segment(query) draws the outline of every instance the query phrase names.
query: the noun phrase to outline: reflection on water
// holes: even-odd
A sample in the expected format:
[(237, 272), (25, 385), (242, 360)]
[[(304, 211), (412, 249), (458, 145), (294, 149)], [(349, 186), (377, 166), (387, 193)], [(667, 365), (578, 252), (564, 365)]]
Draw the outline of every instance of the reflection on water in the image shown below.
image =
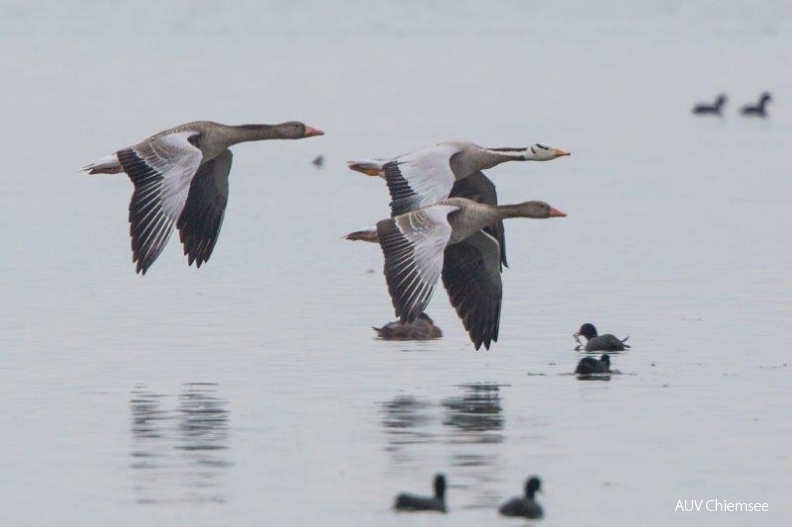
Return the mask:
[(504, 440), (503, 431), (505, 424), (501, 402), (501, 385), (490, 383), (473, 383), (459, 386), (463, 392), (440, 400), (439, 405), (410, 396), (399, 396), (382, 404), (384, 415), (382, 421), (387, 441), (386, 450), (392, 453), (392, 460), (397, 466), (411, 470), (426, 470), (413, 460), (421, 450), (420, 445), (429, 444), (442, 445), (450, 460), (445, 463), (455, 468), (449, 471), (446, 466), (430, 467), (435, 471), (448, 470), (451, 488), (469, 488), (473, 490), (473, 502), (459, 505), (463, 508), (491, 508), (498, 498), (497, 487), (500, 459), (500, 445)]
[(212, 383), (186, 383), (178, 395), (159, 394), (149, 391), (143, 386), (135, 386), (130, 401), (132, 444), (131, 449), (134, 486), (137, 503), (204, 502), (225, 502), (222, 490), (222, 476), (232, 464), (228, 458), (228, 425), (229, 417), (228, 402), (216, 395), (217, 385)]
[(503, 440), (503, 436), (495, 432), (503, 429), (504, 423), (500, 395), (500, 385), (488, 383), (477, 383), (460, 386), (465, 391), (461, 397), (451, 397), (442, 401), (442, 405), (447, 409), (445, 424), (455, 429), (454, 441), (470, 443), (498, 443)]
[(462, 395), (443, 399), (442, 404), (446, 411), (444, 422), (450, 432), (446, 442), (454, 446), (451, 450), (451, 462), (455, 469), (460, 486), (469, 487), (474, 491), (472, 503), (464, 504), (463, 508), (492, 508), (499, 498), (497, 487), (501, 453), (500, 443), (504, 441), (503, 431), (505, 423), (501, 402), (501, 385), (490, 383), (473, 383), (459, 386), (463, 391)]

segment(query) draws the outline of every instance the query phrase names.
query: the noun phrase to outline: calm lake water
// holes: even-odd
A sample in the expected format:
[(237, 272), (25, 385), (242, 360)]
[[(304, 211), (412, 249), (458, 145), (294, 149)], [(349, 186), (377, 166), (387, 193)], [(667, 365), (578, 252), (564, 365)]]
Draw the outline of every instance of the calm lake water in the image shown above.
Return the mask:
[[(508, 2), (206, 2), (5, 1), (0, 6), (2, 180), (0, 286), (0, 524), (10, 526), (496, 525), (496, 505), (519, 492), (528, 474), (543, 476), (544, 526), (788, 525), (790, 520), (792, 358), (787, 344), (792, 310), (790, 219), (792, 4), (784, 1)], [(574, 153), (553, 163), (511, 163), (490, 171), (504, 203), (541, 198), (569, 214), (563, 220), (511, 222), (500, 341), (488, 352), (474, 352), (441, 287), (428, 310), (446, 335), (431, 343), (382, 343), (369, 328), (393, 319), (377, 247), (341, 241), (343, 233), (372, 225), (388, 214), (384, 182), (346, 170), (347, 158), (394, 155), (451, 138), (491, 146), (521, 146), (544, 141)], [(214, 256), (202, 269), (188, 268), (175, 237), (145, 278), (133, 273), (126, 211), (132, 187), (125, 176), (85, 176), (79, 167), (160, 130), (195, 118), (237, 123), (303, 120), (328, 135), (301, 141), (244, 144), (236, 147), (229, 208)], [(619, 374), (605, 382), (580, 382), (571, 374), (579, 357), (571, 335), (586, 320), (630, 340), (632, 351), (612, 357)], [(449, 479), (449, 515), (396, 515), (388, 509), (397, 491), (427, 492), (438, 470)], [(674, 512), (679, 499), (769, 503), (766, 513)], [(736, 109), (767, 89), (775, 95), (768, 120), (741, 119)], [(688, 109), (722, 91), (731, 96), (723, 118), (693, 118)], [(310, 164), (317, 154), (327, 158), (322, 170)]]

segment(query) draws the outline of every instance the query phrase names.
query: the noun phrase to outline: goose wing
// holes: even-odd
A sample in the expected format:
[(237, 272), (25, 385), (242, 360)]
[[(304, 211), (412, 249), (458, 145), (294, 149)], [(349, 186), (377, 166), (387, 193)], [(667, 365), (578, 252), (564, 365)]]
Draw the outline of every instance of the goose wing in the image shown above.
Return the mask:
[(475, 234), (456, 244), (445, 247), (442, 279), (452, 304), (455, 308), (477, 350), (483, 344), (488, 350), (492, 340), (497, 342), (503, 291), (500, 270), (500, 257), (498, 243), (493, 237), (482, 231)]
[(381, 221), (377, 225), (378, 238), (385, 258), (384, 270), (388, 287), (396, 313), (402, 322), (413, 322), (424, 310), (430, 301), (443, 266), (443, 251), (451, 236), (452, 229), (448, 221), (448, 215), (459, 208), (451, 205), (437, 205)]
[[(478, 171), (462, 179), (455, 181), (449, 197), (464, 197), (482, 203), (493, 205), (498, 205), (496, 186), (483, 172)], [(503, 220), (499, 220), (496, 224), (484, 228), (483, 230), (497, 240), (500, 247), (500, 260), (502, 265), (508, 267), (506, 256), (505, 243), (505, 232)]]
[(131, 178), (135, 188), (129, 207), (130, 232), (132, 239), (133, 261), (137, 262), (136, 271), (144, 274), (162, 251), (185, 205), (190, 184), (201, 163), (203, 153), (189, 141), (194, 140), (200, 132), (188, 131), (160, 136), (116, 153), (124, 172)]
[(404, 155), (392, 161), (385, 163), (382, 167), (383, 176), (386, 180), (392, 200), (390, 205), (392, 216), (396, 216), (432, 205), (448, 197), (456, 179), (451, 167), (451, 159), (453, 155), (459, 152), (459, 147), (449, 144), (441, 144)]
[(228, 200), (229, 190), (229, 175), (233, 157), (231, 151), (226, 149), (221, 154), (200, 166), (190, 185), (186, 203), (176, 225), (190, 265), (195, 262), (198, 269), (211, 255), (219, 235)]

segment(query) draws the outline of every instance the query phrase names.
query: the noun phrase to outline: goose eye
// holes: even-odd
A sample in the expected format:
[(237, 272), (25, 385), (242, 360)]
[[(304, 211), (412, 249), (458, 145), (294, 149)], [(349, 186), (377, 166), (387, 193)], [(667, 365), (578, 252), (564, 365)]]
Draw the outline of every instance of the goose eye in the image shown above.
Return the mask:
[(537, 144), (536, 146), (544, 150), (548, 150), (548, 147), (544, 145), (541, 144)]

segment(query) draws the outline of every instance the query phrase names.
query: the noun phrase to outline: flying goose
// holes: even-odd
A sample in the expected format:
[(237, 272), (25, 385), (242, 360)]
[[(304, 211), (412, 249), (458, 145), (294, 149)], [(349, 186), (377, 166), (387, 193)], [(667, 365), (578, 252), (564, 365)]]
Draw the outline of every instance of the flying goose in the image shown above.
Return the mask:
[[(508, 161), (548, 161), (571, 154), (563, 150), (538, 143), (526, 148), (486, 148), (467, 141), (441, 143), (390, 159), (360, 160), (348, 162), (350, 169), (372, 176), (379, 176), (386, 180), (391, 197), (391, 215), (395, 216), (427, 206), (450, 197), (461, 197), (492, 205), (497, 205), (497, 194), (495, 185), (482, 171)], [(484, 229), (500, 243), (502, 264), (507, 266), (504, 229), (501, 221)], [(357, 236), (347, 238), (377, 241), (373, 231), (358, 231)]]
[(721, 116), (723, 107), (727, 100), (726, 94), (719, 94), (713, 104), (707, 103), (699, 103), (694, 106), (692, 110), (692, 114), (703, 115), (716, 115)]
[(348, 161), (349, 168), (372, 176), (380, 176), (386, 180), (392, 199), (391, 207), (393, 216), (401, 214), (434, 204), (449, 197), (455, 182), (482, 170), (488, 169), (508, 161), (547, 161), (571, 154), (562, 150), (540, 144), (536, 144), (528, 148), (485, 148), (467, 141), (443, 142), (388, 160), (387, 159)]
[(761, 95), (757, 104), (747, 104), (742, 107), (741, 110), (742, 115), (749, 116), (756, 116), (764, 118), (767, 116), (766, 107), (768, 102), (772, 101), (772, 98), (771, 94), (767, 92), (763, 92)]
[(499, 509), (499, 514), (510, 517), (523, 517), (531, 519), (538, 519), (543, 517), (543, 509), (535, 500), (535, 496), (536, 492), (541, 492), (541, 481), (537, 476), (533, 476), (525, 482), (525, 492), (524, 496), (514, 497), (502, 504)]
[(397, 511), (407, 511), (411, 512), (418, 511), (436, 511), (446, 513), (447, 509), (445, 501), (446, 480), (443, 474), (437, 474), (434, 479), (434, 496), (430, 497), (421, 496), (405, 493), (401, 493), (397, 495), (394, 502), (393, 509)]
[(270, 139), (298, 139), (324, 134), (300, 122), (288, 122), (276, 125), (256, 124), (233, 126), (207, 121), (197, 121), (171, 128), (86, 166), (82, 170), (91, 174), (112, 174), (124, 172), (129, 176), (135, 187), (129, 207), (129, 218), (133, 257), (137, 272), (144, 274), (161, 253), (176, 225), (190, 266), (194, 262), (198, 268), (211, 257), (221, 227), (228, 197), (228, 178), (232, 162), (232, 154), (229, 148), (237, 143)]
[(580, 328), (573, 336), (577, 341), (581, 336), (587, 339), (585, 347), (585, 351), (589, 352), (600, 351), (623, 351), (631, 346), (624, 344), (630, 336), (620, 339), (611, 334), (598, 335), (596, 328), (592, 323), (584, 323)]
[(466, 198), (448, 198), (428, 207), (377, 222), (377, 237), (385, 257), (384, 272), (396, 314), (402, 322), (413, 322), (426, 309), (441, 274), (451, 301), (477, 349), (483, 344), (488, 350), (492, 340), (497, 342), (502, 296), (502, 284), (500, 274), (500, 249), (497, 240), (481, 229), (507, 218), (519, 217), (538, 218), (562, 217), (567, 215), (540, 201), (534, 201), (513, 205), (496, 206), (478, 203)]

